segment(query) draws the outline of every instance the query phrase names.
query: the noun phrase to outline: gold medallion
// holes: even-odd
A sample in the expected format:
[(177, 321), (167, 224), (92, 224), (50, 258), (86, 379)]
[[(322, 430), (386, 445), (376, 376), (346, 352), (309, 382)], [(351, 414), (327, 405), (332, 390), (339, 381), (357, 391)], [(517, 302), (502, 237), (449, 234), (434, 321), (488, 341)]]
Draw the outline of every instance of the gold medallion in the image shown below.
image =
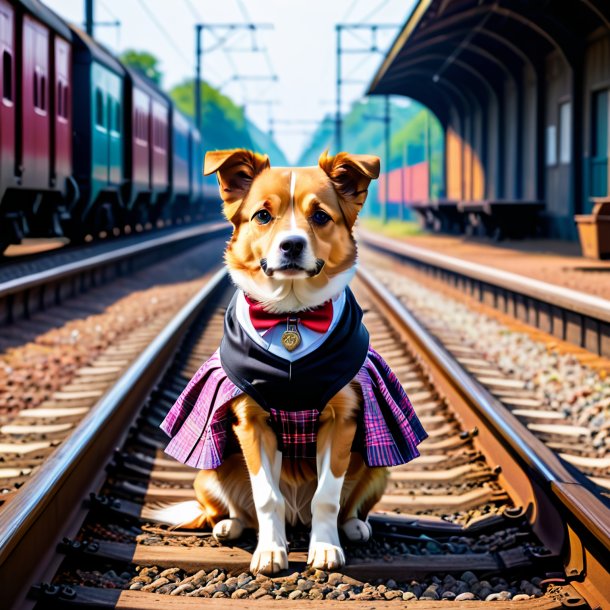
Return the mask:
[(301, 337), (298, 331), (298, 320), (295, 318), (289, 318), (287, 321), (287, 328), (284, 332), (281, 338), (282, 344), (285, 349), (290, 352), (294, 351), (301, 343)]

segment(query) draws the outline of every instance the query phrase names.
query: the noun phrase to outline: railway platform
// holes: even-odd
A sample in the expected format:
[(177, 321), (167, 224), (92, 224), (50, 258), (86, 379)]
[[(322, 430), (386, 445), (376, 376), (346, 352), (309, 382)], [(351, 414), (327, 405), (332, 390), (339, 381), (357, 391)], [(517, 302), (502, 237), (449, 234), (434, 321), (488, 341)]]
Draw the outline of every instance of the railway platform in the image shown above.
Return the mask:
[(383, 238), (402, 242), (417, 248), (523, 276), (544, 282), (610, 300), (610, 261), (585, 259), (581, 254), (579, 244), (574, 241), (546, 239), (534, 239), (512, 240), (499, 243), (488, 240), (456, 235), (423, 234), (404, 237)]

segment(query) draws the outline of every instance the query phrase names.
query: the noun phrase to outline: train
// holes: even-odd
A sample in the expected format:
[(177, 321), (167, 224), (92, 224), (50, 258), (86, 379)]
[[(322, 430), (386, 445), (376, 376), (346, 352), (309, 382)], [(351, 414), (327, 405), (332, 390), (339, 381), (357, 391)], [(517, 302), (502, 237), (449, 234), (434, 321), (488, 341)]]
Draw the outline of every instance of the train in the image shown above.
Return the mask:
[(39, 0), (0, 0), (0, 254), (9, 245), (34, 237), (65, 237), (74, 243), (205, 217), (204, 199), (211, 194), (211, 185), (204, 184), (201, 167), (203, 155), (201, 135), (189, 118), (178, 110), (168, 95), (143, 75), (125, 65), (114, 55), (78, 28), (67, 23)]

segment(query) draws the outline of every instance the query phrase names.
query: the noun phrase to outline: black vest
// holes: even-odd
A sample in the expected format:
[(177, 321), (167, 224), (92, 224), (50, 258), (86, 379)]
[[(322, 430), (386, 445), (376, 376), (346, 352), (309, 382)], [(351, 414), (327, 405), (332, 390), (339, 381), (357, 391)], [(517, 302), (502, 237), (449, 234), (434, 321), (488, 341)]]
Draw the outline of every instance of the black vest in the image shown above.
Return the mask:
[(252, 339), (240, 325), (235, 314), (236, 293), (226, 312), (224, 324), (224, 334), (220, 347), (220, 360), (227, 377), (238, 387), (267, 411), (271, 408), (287, 411), (315, 409), (321, 411), (332, 397), (355, 377), (366, 359), (369, 345), (369, 334), (362, 322), (363, 313), (351, 291), (347, 288), (344, 308), (341, 317), (334, 329), (320, 346), (312, 352), (292, 362), (267, 351)]

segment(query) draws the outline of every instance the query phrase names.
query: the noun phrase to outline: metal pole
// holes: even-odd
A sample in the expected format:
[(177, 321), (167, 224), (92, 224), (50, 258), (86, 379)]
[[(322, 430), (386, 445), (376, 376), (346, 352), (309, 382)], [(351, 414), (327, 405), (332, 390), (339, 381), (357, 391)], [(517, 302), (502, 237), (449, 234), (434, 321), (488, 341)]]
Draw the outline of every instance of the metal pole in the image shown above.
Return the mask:
[(202, 132), (202, 97), (201, 86), (202, 82), (201, 78), (202, 58), (202, 48), (201, 44), (202, 26), (198, 24), (195, 26), (196, 34), (196, 64), (195, 87), (195, 116), (196, 126), (200, 133)]
[(408, 147), (409, 145), (408, 140), (405, 140), (403, 147), (403, 156), (401, 180), (401, 212), (400, 219), (405, 221), (405, 213), (407, 202), (407, 196), (406, 192), (407, 184), (407, 179), (406, 179), (408, 167)]
[(85, 0), (85, 31), (90, 37), (94, 37), (94, 11), (93, 0)]
[(335, 129), (335, 139), (336, 153), (340, 152), (343, 148), (342, 141), (342, 128), (341, 105), (341, 37), (342, 25), (336, 25), (337, 44), (336, 57), (336, 106)]
[(386, 171), (384, 204), (382, 208), (382, 216), (381, 220), (384, 225), (387, 221), (387, 213), (389, 201), (390, 163), (390, 119), (391, 121), (390, 112), (390, 96), (386, 94), (385, 99), (384, 133), (385, 147), (385, 156), (386, 160), (385, 165)]
[(428, 200), (432, 199), (431, 198), (431, 169), (430, 150), (429, 117), (429, 113), (426, 109), (425, 114), (425, 161), (427, 162), (428, 180)]

